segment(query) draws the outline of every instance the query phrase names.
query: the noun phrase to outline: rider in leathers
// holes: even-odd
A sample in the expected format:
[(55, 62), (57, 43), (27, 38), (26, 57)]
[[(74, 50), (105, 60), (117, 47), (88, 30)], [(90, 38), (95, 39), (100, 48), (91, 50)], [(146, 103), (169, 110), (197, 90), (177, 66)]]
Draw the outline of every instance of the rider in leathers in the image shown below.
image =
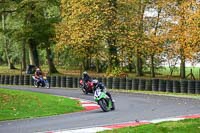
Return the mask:
[(37, 81), (37, 85), (39, 86), (40, 81), (41, 83), (40, 76), (44, 75), (42, 73), (42, 72), (39, 67), (37, 69), (36, 67), (35, 75), (34, 73), (35, 78)]
[(108, 95), (112, 102), (114, 102), (114, 100), (113, 100), (111, 95), (107, 90), (106, 92), (105, 87), (103, 83), (97, 81), (97, 82), (93, 84), (95, 84), (94, 89), (95, 92), (96, 88), (97, 88), (99, 87), (103, 93), (104, 90), (107, 95)]
[(91, 81), (91, 77), (88, 75), (86, 71), (84, 72), (83, 73), (83, 80), (86, 84), (88, 81)]
[(88, 75), (86, 71), (84, 71), (83, 74), (83, 84), (86, 89), (88, 86), (88, 84), (87, 84), (89, 80), (91, 83), (92, 80), (90, 76)]

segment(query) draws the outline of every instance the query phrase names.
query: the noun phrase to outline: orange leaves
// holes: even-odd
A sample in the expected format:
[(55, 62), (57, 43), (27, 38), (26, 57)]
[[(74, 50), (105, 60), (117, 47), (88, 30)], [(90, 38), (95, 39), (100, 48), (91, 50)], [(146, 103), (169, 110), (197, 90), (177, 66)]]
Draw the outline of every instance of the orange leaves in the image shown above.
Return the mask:
[[(62, 21), (58, 26), (61, 30), (57, 32), (57, 35), (59, 47), (64, 46), (73, 46), (73, 48), (84, 47), (86, 47), (94, 45), (95, 41), (99, 39), (99, 37), (103, 36), (102, 28), (105, 21), (104, 14), (104, 12), (102, 12), (102, 6), (105, 6), (106, 3), (102, 3), (106, 1), (104, 0), (103, 2), (100, 0), (93, 1), (89, 0), (73, 0), (69, 1), (63, 1), (61, 6), (63, 10), (62, 9), (62, 13), (64, 17)], [(61, 45), (61, 44), (63, 44), (65, 45)]]
[(173, 39), (178, 45), (175, 46), (181, 48), (179, 49), (184, 49), (184, 56), (187, 58), (191, 59), (196, 51), (196, 49), (198, 45), (199, 44), (195, 45), (194, 44), (199, 41), (199, 26), (198, 26), (200, 18), (199, 9), (195, 3), (192, 2), (194, 1), (184, 1), (186, 2), (182, 2), (179, 6), (179, 10), (177, 11), (177, 15), (179, 15), (178, 23), (171, 27), (171, 36)]
[[(145, 55), (160, 55), (164, 52), (167, 52), (168, 48), (173, 51), (173, 54), (177, 56), (180, 55), (180, 49), (184, 49), (185, 58), (190, 58), (197, 52), (199, 52), (200, 32), (199, 28), (200, 20), (200, 15), (199, 6), (194, 1), (196, 0), (184, 1), (177, 4), (174, 0), (158, 1), (150, 1), (152, 2), (133, 0), (118, 0), (116, 6), (111, 6), (108, 0), (61, 0), (62, 14), (63, 19), (57, 26), (57, 34), (56, 39), (58, 43), (57, 48), (63, 50), (68, 47), (80, 54), (85, 54), (83, 51), (89, 47), (97, 51), (97, 49), (101, 47), (105, 48), (107, 45), (106, 39), (111, 38), (116, 39), (115, 43), (117, 50), (117, 54), (126, 60), (128, 54), (134, 55), (138, 52)], [(152, 9), (155, 15), (144, 15), (149, 13), (148, 9)], [(96, 57), (95, 53), (91, 53)], [(104, 53), (107, 52), (105, 49)]]

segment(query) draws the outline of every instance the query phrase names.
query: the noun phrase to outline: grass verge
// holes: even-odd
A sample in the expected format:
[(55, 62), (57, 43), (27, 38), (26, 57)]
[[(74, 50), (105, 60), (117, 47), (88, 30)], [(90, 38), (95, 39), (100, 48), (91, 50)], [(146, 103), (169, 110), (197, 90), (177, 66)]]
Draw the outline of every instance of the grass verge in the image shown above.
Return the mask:
[(119, 129), (111, 130), (100, 132), (98, 133), (199, 133), (200, 129), (200, 118), (196, 119), (189, 119), (173, 122), (165, 122), (154, 124), (149, 124), (136, 127), (130, 127)]
[(83, 110), (83, 107), (81, 107), (78, 101), (67, 98), (61, 97), (45, 94), (33, 92), (22, 91), (18, 90), (14, 90), (4, 89), (0, 88), (0, 121), (7, 120), (20, 119), (27, 118), (31, 118), (45, 116), (49, 116), (53, 115), (64, 114), (73, 112), (77, 112)]

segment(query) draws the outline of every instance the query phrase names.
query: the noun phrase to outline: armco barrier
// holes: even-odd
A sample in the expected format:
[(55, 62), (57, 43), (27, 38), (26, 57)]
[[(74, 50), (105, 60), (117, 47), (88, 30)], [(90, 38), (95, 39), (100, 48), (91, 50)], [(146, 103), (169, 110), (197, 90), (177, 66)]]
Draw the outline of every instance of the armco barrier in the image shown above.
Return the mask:
[(102, 82), (105, 86), (107, 83), (107, 78), (104, 77), (102, 80)]
[(113, 78), (112, 83), (112, 88), (117, 89), (121, 88), (120, 87), (120, 78)]
[(178, 80), (173, 80), (173, 92), (176, 93), (180, 93), (180, 81)]
[(9, 85), (13, 85), (14, 75), (10, 75), (9, 84)]
[(180, 80), (180, 92), (183, 93), (187, 93), (188, 83), (188, 81), (186, 80)]
[(72, 77), (66, 77), (66, 87), (68, 88), (72, 88), (73, 86), (73, 81)]
[(73, 85), (72, 86), (73, 88), (77, 88), (79, 86), (79, 82), (78, 77), (73, 77), (72, 81), (73, 79)]
[(14, 79), (13, 84), (15, 85), (19, 85), (19, 75), (14, 75)]
[[(34, 80), (32, 75), (30, 75), (29, 79), (30, 77), (30, 84), (28, 85), (33, 85), (34, 84)], [(50, 81), (49, 79), (48, 81)], [(48, 77), (47, 78), (48, 80)]]
[(131, 90), (132, 86), (132, 79), (126, 79), (126, 90)]
[(61, 76), (56, 76), (56, 87), (61, 87)]
[(25, 75), (24, 78), (24, 85), (30, 85), (30, 75)]
[(195, 94), (195, 80), (189, 80), (188, 83), (188, 93), (191, 94)]
[(119, 88), (122, 89), (126, 89), (126, 78), (120, 78), (120, 83)]
[(77, 88), (81, 87), (80, 86), (80, 81), (82, 78), (81, 77), (77, 77)]
[(97, 80), (101, 82), (103, 81), (102, 77), (98, 77)]
[(1, 75), (0, 83), (3, 84), (4, 84), (5, 76), (6, 75)]
[(24, 75), (20, 75), (19, 78), (19, 85), (24, 85)]
[(158, 87), (159, 91), (164, 92), (166, 92), (166, 80), (160, 79), (159, 80), (159, 89)]
[(166, 80), (166, 92), (173, 92), (173, 80)]
[(152, 79), (147, 79), (145, 85), (145, 90), (148, 91), (152, 91)]
[(138, 88), (140, 90), (145, 90), (145, 81), (147, 80), (143, 79), (139, 79), (139, 83)]
[(138, 90), (139, 83), (139, 79), (133, 79), (132, 82), (132, 90)]
[(52, 87), (56, 87), (56, 76), (51, 76), (50, 85)]
[(111, 77), (107, 78), (107, 84), (106, 85), (108, 89), (112, 89), (112, 86), (113, 78), (109, 78)]
[(196, 81), (195, 86), (195, 94), (200, 94), (200, 81)]
[[(143, 79), (137, 78), (132, 79), (130, 78), (125, 78), (111, 77), (107, 78), (103, 77), (104, 78), (96, 78), (100, 81), (103, 82), (108, 89), (118, 89), (135, 90), (139, 90), (144, 91), (142, 90), (151, 91), (172, 92), (177, 93), (196, 94), (200, 94), (200, 80), (177, 80), (151, 79), (147, 79), (141, 78)], [(49, 82), (51, 87), (75, 88), (79, 88), (79, 83), (80, 77), (59, 76), (47, 76), (47, 78)], [(4, 84), (9, 85), (7, 84), (14, 85), (33, 85), (33, 80), (32, 75), (0, 75), (0, 84)]]
[(66, 87), (66, 76), (61, 76), (61, 87)]
[[(50, 88), (51, 86), (51, 76), (47, 76), (47, 79), (49, 83)], [(32, 77), (32, 83), (29, 85), (33, 85), (34, 80), (33, 79)]]
[(5, 75), (5, 79), (4, 84), (7, 84), (8, 86), (9, 82), (10, 75)]
[(152, 79), (152, 91), (158, 91), (159, 87), (159, 79)]

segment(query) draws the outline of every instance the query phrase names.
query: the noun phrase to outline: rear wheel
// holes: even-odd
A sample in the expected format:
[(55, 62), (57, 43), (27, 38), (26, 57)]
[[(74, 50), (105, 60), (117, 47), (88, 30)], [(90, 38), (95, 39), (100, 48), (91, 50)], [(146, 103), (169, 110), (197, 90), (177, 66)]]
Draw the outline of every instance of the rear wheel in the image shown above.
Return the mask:
[(45, 83), (45, 87), (48, 88), (50, 88), (49, 82), (47, 80)]
[(108, 112), (109, 111), (108, 106), (108, 101), (107, 103), (106, 99), (100, 99), (98, 103), (103, 111), (106, 112)]
[(88, 94), (87, 90), (86, 89), (83, 85), (80, 85), (80, 87), (82, 91), (84, 94)]
[(88, 94), (87, 90), (83, 87), (82, 90), (84, 94)]
[(115, 110), (115, 104), (116, 103), (112, 102), (112, 106), (111, 110)]
[(38, 88), (39, 86), (36, 80), (34, 80), (34, 87)]

